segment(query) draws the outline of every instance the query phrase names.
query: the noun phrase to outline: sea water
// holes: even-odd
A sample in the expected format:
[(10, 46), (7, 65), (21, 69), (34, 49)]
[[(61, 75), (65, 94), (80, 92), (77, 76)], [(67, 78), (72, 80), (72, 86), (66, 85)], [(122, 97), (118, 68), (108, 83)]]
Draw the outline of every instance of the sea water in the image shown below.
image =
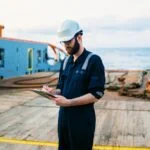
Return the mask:
[(137, 70), (143, 70), (150, 69), (150, 48), (94, 48), (96, 49), (92, 49), (91, 51), (99, 55), (104, 63), (105, 69), (120, 69)]

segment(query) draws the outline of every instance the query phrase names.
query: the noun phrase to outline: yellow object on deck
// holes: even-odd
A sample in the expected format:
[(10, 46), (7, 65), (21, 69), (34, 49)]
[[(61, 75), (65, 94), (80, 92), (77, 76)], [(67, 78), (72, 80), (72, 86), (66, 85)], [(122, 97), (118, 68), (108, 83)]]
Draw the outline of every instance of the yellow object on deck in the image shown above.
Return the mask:
[[(2, 143), (17, 144), (24, 144), (29, 145), (44, 146), (57, 147), (58, 145), (58, 143), (56, 142), (40, 141), (24, 140), (13, 139), (0, 137), (0, 142)], [(150, 147), (144, 147), (146, 148), (142, 147), (127, 147), (111, 146), (104, 146), (94, 145), (93, 148), (93, 150), (150, 150)]]

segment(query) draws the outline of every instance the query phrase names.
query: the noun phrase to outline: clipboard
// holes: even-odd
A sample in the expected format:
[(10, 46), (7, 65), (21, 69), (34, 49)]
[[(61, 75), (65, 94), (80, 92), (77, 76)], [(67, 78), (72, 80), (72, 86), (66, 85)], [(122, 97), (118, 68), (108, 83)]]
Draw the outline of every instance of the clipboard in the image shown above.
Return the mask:
[(56, 98), (56, 96), (50, 93), (42, 91), (43, 90), (33, 89), (34, 90), (30, 90), (44, 97), (49, 98), (49, 97)]

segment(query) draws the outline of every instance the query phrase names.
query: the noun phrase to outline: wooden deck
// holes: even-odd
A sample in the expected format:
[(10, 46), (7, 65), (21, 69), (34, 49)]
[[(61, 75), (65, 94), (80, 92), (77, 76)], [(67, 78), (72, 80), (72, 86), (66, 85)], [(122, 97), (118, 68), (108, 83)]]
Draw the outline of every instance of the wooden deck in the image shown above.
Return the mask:
[[(121, 97), (117, 95), (117, 93), (110, 92), (106, 92), (106, 94), (102, 100), (96, 103), (95, 107), (97, 119), (96, 126), (96, 130), (94, 140), (94, 144), (99, 145), (105, 145), (137, 147), (150, 147), (150, 101), (146, 100), (139, 99), (126, 97)], [(24, 140), (43, 141), (58, 142), (57, 131), (57, 124), (58, 112), (59, 108), (51, 101), (41, 97), (33, 92), (26, 90), (21, 90), (1, 90), (0, 93), (0, 137), (10, 138), (15, 139)], [(0, 150), (55, 150), (58, 149), (54, 147), (38, 146), (20, 144), (0, 143)]]

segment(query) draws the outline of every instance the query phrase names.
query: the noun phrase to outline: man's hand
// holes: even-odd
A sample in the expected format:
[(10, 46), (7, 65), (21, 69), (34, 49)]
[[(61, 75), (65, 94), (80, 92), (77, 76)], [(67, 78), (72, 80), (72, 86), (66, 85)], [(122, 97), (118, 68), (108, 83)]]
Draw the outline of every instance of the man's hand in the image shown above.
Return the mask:
[(42, 90), (43, 91), (50, 93), (55, 94), (54, 92), (54, 88), (47, 87), (49, 86), (47, 85), (43, 85)]
[(58, 98), (53, 98), (54, 102), (55, 100), (56, 105), (66, 107), (70, 106), (71, 102), (71, 101), (63, 96), (57, 95), (55, 96)]
[(42, 87), (42, 91), (50, 93), (56, 95), (54, 94), (59, 95), (61, 94), (61, 93), (60, 89), (56, 89), (52, 88), (47, 85), (45, 85)]

